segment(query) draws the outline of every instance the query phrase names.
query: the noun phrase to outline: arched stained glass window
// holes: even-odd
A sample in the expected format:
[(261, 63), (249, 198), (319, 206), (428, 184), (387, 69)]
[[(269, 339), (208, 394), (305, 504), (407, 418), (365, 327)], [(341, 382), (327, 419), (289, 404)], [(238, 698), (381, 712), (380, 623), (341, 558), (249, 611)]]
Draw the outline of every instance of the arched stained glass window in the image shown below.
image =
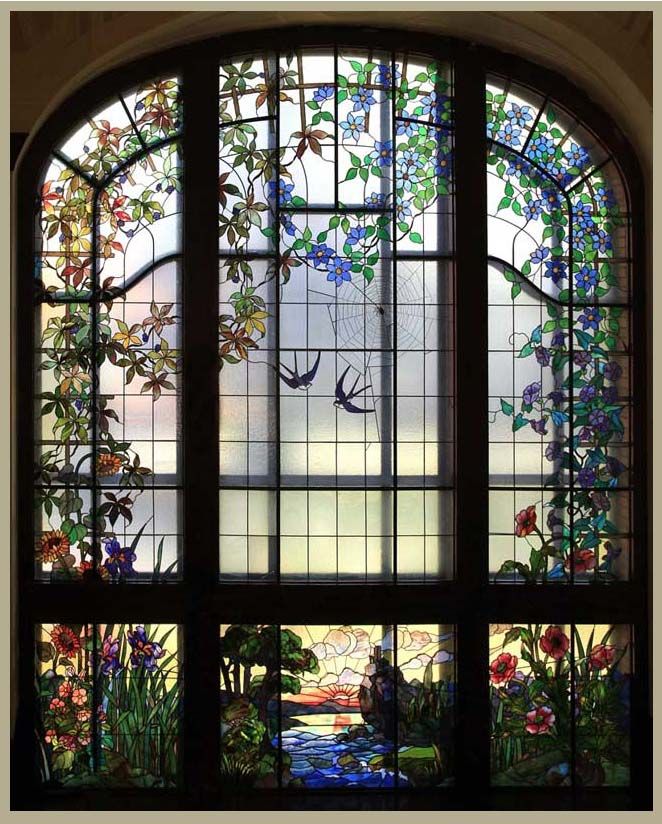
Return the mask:
[(610, 121), (572, 86), (531, 64), (462, 42), (357, 30), (289, 32), (181, 48), (110, 74), (82, 91), (36, 135), (19, 170), (18, 294), (18, 435), (25, 460), (18, 468), (20, 708), (15, 760), (39, 805), (102, 808), (146, 798), (157, 807), (407, 807), (529, 807), (539, 795), (566, 808), (646, 804), (649, 694), (643, 427), (644, 319), (637, 287), (642, 269), (639, 172)]

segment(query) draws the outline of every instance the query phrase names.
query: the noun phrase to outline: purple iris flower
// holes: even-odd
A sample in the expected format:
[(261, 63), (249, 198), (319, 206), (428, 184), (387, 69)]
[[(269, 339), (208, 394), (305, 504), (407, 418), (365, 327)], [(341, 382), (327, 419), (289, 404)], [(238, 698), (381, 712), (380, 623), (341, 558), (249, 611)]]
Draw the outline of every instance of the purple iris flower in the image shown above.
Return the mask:
[(130, 660), (131, 666), (135, 669), (143, 665), (145, 669), (151, 672), (156, 669), (156, 660), (162, 657), (165, 653), (160, 645), (148, 639), (144, 626), (137, 625), (134, 631), (127, 631), (127, 638), (132, 649)]
[(541, 390), (541, 382), (534, 382), (525, 387), (522, 397), (525, 404), (532, 405), (535, 401), (539, 399)]
[(105, 560), (104, 565), (110, 574), (114, 577), (119, 576), (124, 577), (134, 574), (133, 563), (136, 559), (136, 555), (132, 552), (130, 548), (121, 548), (119, 541), (115, 538), (104, 538), (105, 549), (109, 557)]
[(110, 676), (115, 674), (121, 667), (119, 660), (119, 639), (115, 639), (108, 637), (104, 640), (101, 655), (102, 660), (101, 673), (105, 676)]

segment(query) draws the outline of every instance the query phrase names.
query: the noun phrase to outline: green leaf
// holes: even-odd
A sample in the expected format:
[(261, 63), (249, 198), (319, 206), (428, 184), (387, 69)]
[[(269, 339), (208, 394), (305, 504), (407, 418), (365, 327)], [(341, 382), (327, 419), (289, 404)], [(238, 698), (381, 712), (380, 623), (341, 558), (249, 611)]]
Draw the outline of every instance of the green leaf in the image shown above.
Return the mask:
[(511, 292), (511, 299), (513, 300), (520, 294), (521, 290), (521, 286), (519, 283), (515, 283), (512, 285)]
[(509, 403), (502, 398), (500, 402), (501, 404), (501, 409), (504, 414), (508, 416), (512, 416), (514, 411), (514, 407)]

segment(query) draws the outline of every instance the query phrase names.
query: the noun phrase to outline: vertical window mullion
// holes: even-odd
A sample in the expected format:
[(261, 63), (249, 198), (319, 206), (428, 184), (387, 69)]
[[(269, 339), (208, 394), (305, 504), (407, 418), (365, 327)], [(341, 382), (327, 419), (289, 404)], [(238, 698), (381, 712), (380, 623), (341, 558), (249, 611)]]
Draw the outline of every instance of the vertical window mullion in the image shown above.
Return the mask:
[(213, 51), (205, 50), (185, 65), (183, 72), (184, 137), (183, 142), (184, 216), (183, 316), (183, 375), (184, 575), (186, 594), (184, 637), (185, 686), (184, 691), (183, 763), (184, 785), (196, 800), (215, 787), (219, 761), (220, 701), (218, 686), (218, 631), (214, 603), (219, 572), (219, 549), (218, 350), (218, 70)]
[(462, 596), (458, 619), (458, 702), (457, 727), (458, 785), (462, 794), (474, 799), (487, 790), (489, 779), (489, 699), (487, 671), (488, 655), (487, 617), (482, 609), (488, 576), (488, 448), (487, 399), (488, 395), (487, 226), (486, 203), (485, 72), (478, 55), (470, 49), (459, 54), (454, 67), (455, 112), (455, 135), (456, 347), (456, 485), (457, 585)]

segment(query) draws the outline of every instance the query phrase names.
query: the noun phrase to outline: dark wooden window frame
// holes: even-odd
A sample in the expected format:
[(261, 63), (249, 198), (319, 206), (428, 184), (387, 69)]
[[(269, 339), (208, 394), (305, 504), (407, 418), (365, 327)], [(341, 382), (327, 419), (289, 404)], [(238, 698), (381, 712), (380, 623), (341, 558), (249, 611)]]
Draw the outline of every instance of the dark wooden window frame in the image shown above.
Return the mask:
[[(17, 619), (12, 642), (18, 645), (18, 669), (12, 687), (19, 699), (12, 746), (12, 809), (652, 809), (652, 736), (649, 646), (650, 603), (648, 514), (645, 226), (643, 179), (632, 148), (612, 119), (563, 76), (515, 56), (471, 43), (423, 34), (363, 28), (295, 28), (234, 34), (168, 50), (123, 66), (87, 84), (51, 115), (31, 141), (16, 171), (14, 267), (14, 352), (13, 570)], [(362, 585), (236, 584), (218, 583), (218, 407), (217, 318), (218, 260), (216, 179), (218, 64), (223, 57), (272, 49), (282, 47), (341, 45), (417, 51), (453, 63), (455, 111), (456, 342), (456, 580), (437, 584)], [(46, 156), (79, 118), (108, 97), (147, 78), (172, 72), (181, 77), (184, 103), (183, 389), (183, 579), (176, 583), (109, 586), (90, 581), (77, 585), (35, 582), (32, 553), (34, 522), (32, 501), (34, 313), (33, 259), (35, 195)], [(633, 576), (630, 581), (601, 586), (529, 587), (488, 583), (487, 275), (487, 235), (485, 151), (485, 79), (492, 72), (548, 94), (577, 115), (600, 138), (619, 166), (629, 189), (632, 223), (634, 392), (633, 407)], [(378, 623), (433, 622), (456, 624), (458, 696), (455, 788), (430, 791), (259, 791), (247, 797), (228, 793), (219, 783), (219, 624), (224, 623), (327, 623), (348, 621)], [(78, 622), (139, 620), (182, 624), (185, 679), (181, 744), (182, 787), (175, 791), (45, 791), (39, 786), (34, 757), (34, 624), (53, 620)], [(508, 621), (627, 623), (634, 627), (634, 671), (632, 695), (632, 786), (628, 789), (489, 789), (489, 744), (488, 623)]]

